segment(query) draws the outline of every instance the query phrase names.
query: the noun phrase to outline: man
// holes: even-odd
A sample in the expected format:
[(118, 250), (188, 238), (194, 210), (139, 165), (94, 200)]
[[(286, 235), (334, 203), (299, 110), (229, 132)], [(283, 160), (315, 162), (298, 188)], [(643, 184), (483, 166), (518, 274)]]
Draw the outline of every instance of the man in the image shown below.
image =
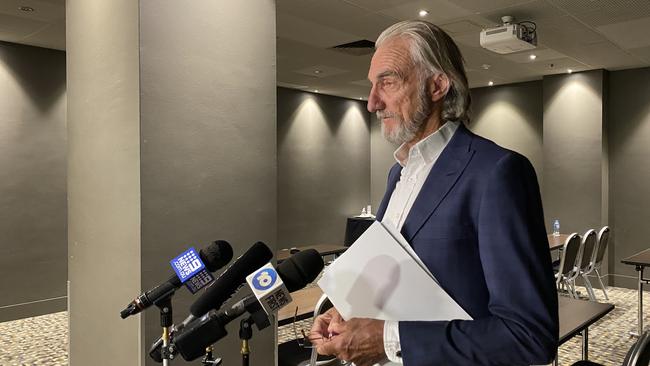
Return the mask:
[(411, 366), (428, 365), (526, 365), (550, 363), (557, 351), (558, 333), (557, 298), (546, 235), (539, 189), (534, 169), (526, 158), (473, 134), (463, 125), (469, 121), (469, 89), (460, 52), (450, 37), (435, 25), (422, 21), (406, 21), (391, 26), (379, 36), (368, 74), (372, 87), (368, 100), (368, 110), (375, 113), (382, 124), (382, 133), (387, 140), (401, 145), (394, 154), (397, 162), (389, 172), (387, 189), (376, 218), (399, 230), (448, 294), (471, 316), (473, 320), (387, 322), (371, 319), (342, 319), (335, 308), (316, 319), (310, 335), (319, 353), (332, 355), (365, 366), (389, 360)]

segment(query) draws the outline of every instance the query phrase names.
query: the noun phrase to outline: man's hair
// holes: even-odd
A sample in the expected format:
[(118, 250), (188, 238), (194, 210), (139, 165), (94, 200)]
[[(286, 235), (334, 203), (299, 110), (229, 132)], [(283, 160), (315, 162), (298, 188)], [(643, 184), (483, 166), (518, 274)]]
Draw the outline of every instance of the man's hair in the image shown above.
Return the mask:
[(408, 41), (412, 61), (420, 70), (420, 82), (426, 81), (436, 74), (445, 74), (449, 80), (449, 89), (443, 100), (442, 121), (451, 120), (468, 123), (470, 118), (469, 113), (471, 101), (468, 83), (464, 67), (464, 61), (459, 49), (450, 36), (434, 24), (424, 21), (410, 20), (397, 23), (382, 32), (376, 42), (375, 47), (379, 49), (380, 45), (390, 39), (401, 38)]

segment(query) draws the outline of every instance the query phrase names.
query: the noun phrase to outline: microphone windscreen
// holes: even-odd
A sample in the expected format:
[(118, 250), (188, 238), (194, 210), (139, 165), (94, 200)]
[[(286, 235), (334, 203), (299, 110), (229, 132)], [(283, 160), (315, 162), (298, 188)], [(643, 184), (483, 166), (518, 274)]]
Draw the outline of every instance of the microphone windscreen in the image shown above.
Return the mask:
[(231, 261), (233, 256), (233, 251), (231, 245), (227, 241), (221, 240), (217, 240), (206, 247), (200, 250), (199, 254), (208, 271), (214, 272), (223, 267)]
[(314, 281), (324, 267), (324, 263), (320, 254), (314, 249), (306, 249), (295, 254), (285, 260), (277, 266), (277, 271), (289, 292), (293, 292), (303, 288), (308, 284)]
[(224, 302), (228, 300), (245, 281), (247, 276), (254, 271), (269, 262), (272, 258), (273, 254), (269, 248), (262, 242), (256, 242), (251, 248), (233, 262), (206, 290), (190, 307), (191, 314), (198, 318), (213, 309), (218, 310)]

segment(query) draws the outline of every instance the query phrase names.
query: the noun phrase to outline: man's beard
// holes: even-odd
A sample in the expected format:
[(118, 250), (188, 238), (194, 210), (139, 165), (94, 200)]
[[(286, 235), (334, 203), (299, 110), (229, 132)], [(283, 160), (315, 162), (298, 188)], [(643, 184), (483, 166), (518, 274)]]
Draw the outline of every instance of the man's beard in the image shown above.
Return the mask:
[[(382, 136), (389, 142), (398, 145), (409, 142), (416, 138), (417, 134), (423, 130), (432, 110), (432, 102), (428, 97), (427, 88), (423, 87), (418, 96), (418, 104), (415, 112), (410, 120), (405, 120), (399, 114), (380, 111), (375, 112), (377, 117), (381, 122)], [(397, 122), (392, 129), (387, 128), (382, 119), (387, 118), (392, 118)]]

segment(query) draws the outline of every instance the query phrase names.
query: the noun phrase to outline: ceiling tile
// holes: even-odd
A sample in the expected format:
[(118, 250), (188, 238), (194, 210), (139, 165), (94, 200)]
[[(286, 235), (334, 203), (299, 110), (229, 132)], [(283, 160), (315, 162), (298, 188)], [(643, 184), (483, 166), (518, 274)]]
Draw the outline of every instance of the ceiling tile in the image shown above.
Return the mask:
[(307, 85), (295, 84), (283, 82), (278, 81), (277, 84), (277, 86), (282, 87), (294, 89), (307, 89), (308, 87)]
[(418, 17), (418, 11), (422, 9), (429, 11), (429, 14), (425, 17), (419, 18), (434, 23), (439, 23), (473, 14), (473, 13), (454, 4), (453, 2), (445, 0), (421, 0), (419, 1), (411, 2), (398, 6), (381, 10), (380, 13), (400, 20), (413, 19)]
[(596, 65), (596, 68), (602, 68), (614, 70), (647, 65), (643, 60), (616, 47), (609, 41), (606, 41), (581, 47), (576, 47), (573, 51), (577, 58), (582, 61), (592, 65)]
[(454, 3), (459, 6), (472, 12), (477, 13), (481, 13), (498, 9), (507, 8), (513, 6), (522, 4), (530, 2), (530, 0), (492, 0), (488, 1), (482, 0), (455, 0)]
[(366, 39), (374, 42), (382, 31), (389, 27), (397, 22), (397, 20), (380, 13), (372, 13), (356, 18), (353, 20), (342, 20), (331, 23), (336, 25), (336, 29), (355, 35), (360, 39)]
[(650, 37), (648, 37), (648, 32), (650, 32), (650, 17), (643, 18), (601, 26), (597, 28), (603, 35), (623, 48), (639, 48), (647, 46), (650, 46)]
[(48, 26), (26, 37), (22, 41), (23, 43), (35, 46), (61, 50), (65, 50), (66, 41), (65, 36), (65, 20), (61, 20)]
[(321, 78), (331, 77), (332, 76), (349, 72), (349, 70), (334, 67), (325, 65), (312, 65), (305, 68), (294, 70), (294, 72), (308, 76), (312, 77)]
[(341, 31), (331, 27), (325, 26), (284, 13), (278, 11), (277, 16), (277, 36), (281, 38), (285, 38), (324, 48), (328, 48), (337, 45), (358, 40), (357, 36)]
[(559, 59), (546, 60), (546, 61), (528, 64), (524, 65), (535, 72), (544, 75), (554, 74), (567, 72), (568, 69), (572, 69), (574, 71), (581, 71), (589, 69), (587, 65), (568, 57), (557, 58)]
[(359, 7), (373, 12), (377, 12), (385, 9), (397, 7), (405, 4), (417, 2), (419, 0), (343, 0), (348, 3), (353, 4)]
[[(546, 48), (541, 49), (539, 48), (530, 51), (517, 53), (508, 55), (504, 55), (503, 57), (511, 61), (518, 63), (522, 63), (529, 64), (534, 63), (566, 57), (566, 55), (552, 49)], [(530, 54), (534, 54), (536, 56), (535, 60), (530, 60)]]
[(461, 21), (450, 22), (452, 23), (441, 24), (440, 27), (452, 36), (456, 34), (470, 33), (475, 34), (479, 34), (483, 28), (482, 26), (473, 22), (469, 20), (459, 20)]
[(536, 20), (538, 33), (539, 42), (546, 44), (551, 44), (557, 41), (564, 43), (568, 43), (580, 45), (584, 45), (594, 43), (598, 43), (607, 39), (592, 28), (578, 21), (572, 15), (564, 15), (566, 16), (555, 17)]
[(580, 19), (582, 21), (592, 26), (598, 26), (632, 20), (650, 16), (650, 1), (644, 0), (546, 0)]
[(325, 1), (319, 0), (277, 0), (276, 7), (277, 12), (285, 13), (302, 19), (311, 21), (318, 24), (325, 24), (331, 27), (334, 21), (341, 19), (354, 19), (358, 17), (366, 15), (369, 11), (349, 3), (342, 0), (329, 0)]
[[(56, 21), (65, 18), (65, 9), (64, 4), (59, 1), (25, 0), (2, 0), (0, 3), (0, 14), (12, 15), (25, 18), (26, 19), (48, 22)], [(18, 9), (22, 6), (28, 6), (36, 10), (32, 12), (25, 12)]]
[[(12, 15), (0, 14), (0, 34), (8, 37), (14, 40), (19, 40), (47, 26), (49, 24), (43, 21), (28, 19)], [(4, 38), (0, 38), (0, 39), (4, 40)]]
[(650, 47), (643, 47), (641, 48), (631, 49), (627, 51), (642, 59), (648, 63), (649, 66), (650, 64)]
[(550, 4), (543, 0), (537, 0), (535, 1), (529, 2), (493, 11), (482, 13), (482, 16), (497, 24), (502, 24), (501, 17), (507, 15), (515, 17), (515, 22), (526, 21), (531, 21), (536, 22), (541, 19), (556, 18), (566, 15), (565, 12)]

